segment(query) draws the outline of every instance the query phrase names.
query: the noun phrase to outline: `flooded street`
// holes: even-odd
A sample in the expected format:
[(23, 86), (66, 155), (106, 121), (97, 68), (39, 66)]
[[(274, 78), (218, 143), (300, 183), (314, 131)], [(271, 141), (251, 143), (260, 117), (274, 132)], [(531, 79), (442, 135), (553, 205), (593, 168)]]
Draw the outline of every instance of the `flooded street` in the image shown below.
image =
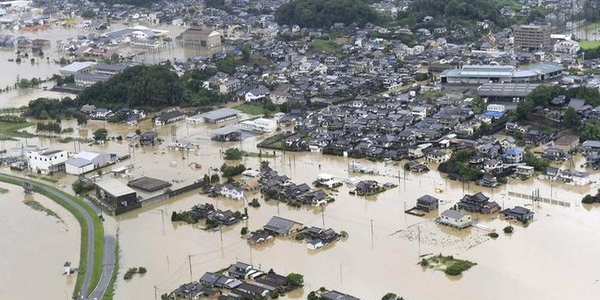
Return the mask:
[[(49, 199), (39, 194), (29, 195), (24, 194), (22, 188), (16, 186), (0, 183), (0, 188), (9, 189), (8, 193), (0, 195), (0, 257), (0, 299), (70, 299), (77, 277), (63, 275), (65, 261), (70, 261), (75, 268), (79, 262), (80, 228), (75, 218), (64, 209)], [(35, 200), (58, 215), (60, 220), (41, 211), (37, 211), (25, 205), (24, 201)]]
[[(600, 291), (596, 267), (600, 261), (593, 253), (600, 251), (600, 234), (595, 228), (600, 221), (599, 207), (580, 206), (581, 197), (597, 189), (598, 175), (594, 173), (591, 186), (579, 187), (536, 179), (524, 181), (510, 180), (509, 184), (494, 190), (444, 179), (435, 170), (425, 174), (404, 174), (401, 163), (388, 164), (357, 161), (362, 164), (376, 167), (380, 175), (348, 174), (348, 164), (354, 160), (308, 153), (277, 152), (278, 157), (268, 159), (270, 166), (291, 178), (293, 182), (311, 184), (319, 173), (329, 173), (340, 179), (355, 177), (395, 183), (400, 186), (375, 196), (361, 197), (349, 195), (351, 187), (344, 185), (336, 192), (330, 192), (336, 201), (322, 207), (292, 208), (272, 200), (265, 202), (257, 192), (245, 194), (247, 199), (260, 198), (261, 208), (249, 208), (249, 219), (221, 231), (203, 231), (201, 226), (170, 222), (171, 212), (185, 210), (198, 203), (212, 203), (216, 208), (243, 211), (245, 202), (222, 198), (212, 198), (192, 192), (118, 216), (114, 221), (119, 232), (121, 274), (118, 279), (115, 300), (153, 299), (155, 291), (159, 294), (168, 293), (182, 284), (197, 279), (206, 271), (216, 271), (238, 260), (250, 263), (264, 270), (272, 269), (281, 273), (299, 272), (305, 276), (304, 293), (291, 293), (288, 298), (305, 298), (308, 292), (323, 286), (340, 290), (365, 299), (375, 299), (391, 291), (410, 299), (526, 299), (563, 299), (575, 296), (579, 299), (590, 299)], [(164, 141), (162, 145), (147, 148), (131, 147), (127, 141), (112, 141), (102, 145), (71, 143), (62, 144), (50, 139), (29, 139), (28, 143), (69, 150), (91, 150), (110, 151), (120, 155), (131, 154), (131, 158), (115, 166), (134, 165), (132, 176), (123, 180), (146, 176), (187, 183), (193, 182), (223, 163), (221, 151), (230, 147), (240, 147), (247, 151), (258, 151), (255, 146), (259, 138), (249, 138), (240, 143), (219, 143), (208, 140), (213, 126), (178, 123), (175, 130), (170, 126), (155, 128)], [(414, 206), (417, 198), (425, 194), (434, 195), (442, 200), (440, 211), (451, 207), (466, 193), (481, 191), (504, 207), (525, 206), (535, 211), (535, 220), (526, 228), (516, 223), (513, 235), (501, 233), (508, 222), (487, 216), (473, 216), (481, 223), (497, 230), (501, 237), (491, 240), (482, 229), (472, 228), (460, 231), (434, 224), (435, 212), (421, 218), (406, 214), (404, 210)], [(259, 229), (273, 216), (279, 216), (300, 222), (307, 226), (330, 227), (337, 231), (347, 231), (350, 237), (316, 251), (308, 250), (304, 243), (279, 238), (265, 245), (251, 247), (239, 234), (244, 225), (251, 231)], [(443, 253), (476, 262), (476, 266), (466, 272), (459, 278), (449, 278), (441, 272), (423, 269), (417, 265), (420, 254)], [(125, 135), (136, 128), (90, 121), (86, 129), (75, 130), (75, 134), (89, 138), (95, 129), (106, 126), (110, 136)], [(569, 207), (537, 202), (510, 196), (514, 193), (529, 194), (539, 188), (539, 196), (569, 202)], [(167, 149), (174, 131), (176, 139), (192, 140), (200, 144), (200, 149), (183, 152)], [(147, 273), (124, 282), (122, 275), (129, 267), (147, 267)], [(59, 175), (60, 185), (69, 191), (73, 175)], [(259, 168), (259, 158), (246, 158), (242, 162), (248, 167)], [(421, 243), (409, 234), (401, 234), (416, 227), (421, 231)], [(148, 121), (139, 126), (142, 131), (153, 128)], [(577, 276), (578, 280), (563, 281), (566, 275)], [(201, 164), (201, 169), (189, 167), (190, 162)], [(6, 141), (6, 146), (17, 146), (19, 142)]]
[[(21, 64), (11, 60), (16, 60), (16, 49), (0, 48), (0, 88), (13, 87), (17, 80), (37, 78), (44, 80), (58, 73), (62, 66), (56, 63), (62, 57), (68, 57), (67, 53), (59, 51), (57, 46), (59, 41), (65, 41), (71, 38), (76, 38), (81, 35), (85, 36), (91, 34), (102, 34), (108, 31), (98, 31), (87, 28), (64, 27), (55, 23), (46, 29), (35, 32), (18, 30), (0, 29), (0, 35), (24, 36), (31, 39), (48, 39), (51, 43), (50, 48), (44, 49), (44, 57), (33, 56), (30, 50), (20, 50), (29, 53), (29, 58), (23, 58)], [(123, 48), (124, 52), (129, 54), (138, 53), (134, 60), (139, 63), (154, 64), (168, 59), (173, 60), (183, 60), (189, 57), (204, 54), (200, 52), (181, 48), (174, 43), (161, 49)], [(16, 107), (27, 105), (30, 101), (40, 97), (59, 98), (77, 96), (72, 94), (43, 91), (42, 87), (46, 86), (49, 90), (55, 83), (47, 82), (42, 84), (39, 88), (19, 89), (0, 93), (0, 107)], [(185, 27), (162, 26), (153, 28), (170, 31), (169, 36), (174, 38), (183, 31)], [(109, 32), (135, 25), (113, 24)], [(30, 58), (35, 58), (35, 62), (31, 63)]]

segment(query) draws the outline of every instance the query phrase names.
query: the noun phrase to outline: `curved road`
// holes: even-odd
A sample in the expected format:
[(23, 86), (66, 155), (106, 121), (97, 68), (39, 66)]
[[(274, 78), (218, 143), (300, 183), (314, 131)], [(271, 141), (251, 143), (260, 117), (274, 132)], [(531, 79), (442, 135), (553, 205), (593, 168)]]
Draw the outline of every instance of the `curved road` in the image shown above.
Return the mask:
[[(94, 269), (95, 231), (93, 220), (96, 216), (92, 216), (81, 204), (58, 192), (58, 189), (23, 178), (6, 174), (0, 174), (0, 178), (12, 179), (20, 181), (21, 183), (25, 181), (30, 182), (32, 186), (38, 189), (60, 198), (74, 207), (83, 215), (87, 226), (87, 251), (85, 276), (79, 294), (84, 295), (88, 289)], [(85, 300), (99, 300), (103, 297), (107, 290), (115, 267), (115, 252), (116, 240), (113, 235), (105, 234), (104, 239), (102, 271), (101, 277), (97, 285), (89, 296), (82, 296), (79, 298)]]

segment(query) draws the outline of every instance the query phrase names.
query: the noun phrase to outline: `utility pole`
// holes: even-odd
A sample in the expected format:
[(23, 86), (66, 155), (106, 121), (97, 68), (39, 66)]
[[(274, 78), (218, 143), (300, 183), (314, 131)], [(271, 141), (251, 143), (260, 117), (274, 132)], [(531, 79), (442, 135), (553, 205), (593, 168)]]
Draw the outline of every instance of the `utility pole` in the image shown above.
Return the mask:
[(325, 223), (324, 210), (324, 206), (322, 203), (321, 208), (322, 224), (324, 230), (325, 228)]
[(421, 238), (420, 225), (417, 225), (418, 237), (418, 255), (420, 258), (421, 254), (420, 246), (421, 244)]
[(341, 261), (339, 266), (340, 276), (340, 282), (343, 287), (343, 275), (342, 268), (342, 264)]
[(157, 287), (158, 286), (154, 285), (154, 296), (155, 300), (158, 300), (158, 296)]
[(189, 255), (188, 256), (189, 268), (190, 276), (190, 280), (193, 281), (192, 266), (191, 261), (191, 257), (193, 256)]
[(373, 219), (370, 220), (371, 233), (372, 249), (374, 248), (374, 234), (373, 223)]

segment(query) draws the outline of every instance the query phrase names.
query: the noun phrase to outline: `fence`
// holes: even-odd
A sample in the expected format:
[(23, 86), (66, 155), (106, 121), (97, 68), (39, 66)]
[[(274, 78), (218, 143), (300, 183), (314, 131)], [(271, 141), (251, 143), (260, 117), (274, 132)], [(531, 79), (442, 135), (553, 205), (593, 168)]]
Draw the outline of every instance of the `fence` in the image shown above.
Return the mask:
[(509, 190), (508, 194), (509, 196), (536, 201), (537, 201), (550, 204), (557, 205), (565, 207), (570, 207), (571, 203), (570, 202), (562, 201), (557, 200), (543, 197), (535, 196), (537, 195), (526, 194), (511, 192)]

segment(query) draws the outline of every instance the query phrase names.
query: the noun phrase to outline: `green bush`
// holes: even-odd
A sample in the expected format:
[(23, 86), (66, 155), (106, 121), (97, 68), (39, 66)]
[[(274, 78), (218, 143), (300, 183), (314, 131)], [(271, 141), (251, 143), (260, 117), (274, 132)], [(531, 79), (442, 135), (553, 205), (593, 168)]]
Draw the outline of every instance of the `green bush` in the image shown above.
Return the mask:
[(488, 234), (489, 237), (494, 238), (494, 239), (499, 237), (498, 233), (494, 232), (492, 232)]
[(512, 226), (508, 226), (503, 229), (504, 233), (511, 234), (509, 233), (513, 233), (514, 229)]

